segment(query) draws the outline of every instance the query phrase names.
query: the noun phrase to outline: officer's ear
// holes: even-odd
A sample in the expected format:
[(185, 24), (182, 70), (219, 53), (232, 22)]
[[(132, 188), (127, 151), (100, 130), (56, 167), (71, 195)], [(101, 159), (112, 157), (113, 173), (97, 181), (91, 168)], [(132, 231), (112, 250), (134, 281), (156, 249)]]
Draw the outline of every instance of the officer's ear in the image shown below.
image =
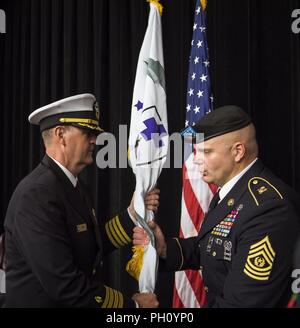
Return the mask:
[(58, 143), (64, 146), (66, 145), (66, 135), (68, 128), (67, 126), (56, 126), (54, 129), (53, 134), (55, 138)]
[(245, 145), (241, 142), (236, 142), (232, 147), (232, 153), (234, 157), (235, 162), (238, 163), (244, 158), (246, 151)]

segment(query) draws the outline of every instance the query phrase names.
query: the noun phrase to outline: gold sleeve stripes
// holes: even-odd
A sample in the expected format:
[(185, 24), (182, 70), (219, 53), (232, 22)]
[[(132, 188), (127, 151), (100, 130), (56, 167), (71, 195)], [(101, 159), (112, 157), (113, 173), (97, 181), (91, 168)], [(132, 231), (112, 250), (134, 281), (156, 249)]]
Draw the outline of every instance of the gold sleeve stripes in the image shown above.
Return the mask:
[(122, 226), (122, 225), (118, 216), (117, 216), (112, 219), (106, 223), (105, 228), (108, 237), (112, 244), (117, 248), (119, 248), (128, 244), (132, 242), (131, 238), (129, 237)]
[(102, 298), (101, 298), (97, 296), (95, 298), (98, 303), (102, 303), (101, 308), (123, 308), (124, 303), (123, 294), (118, 291), (106, 286), (104, 286), (105, 288), (105, 297), (103, 303), (102, 302)]

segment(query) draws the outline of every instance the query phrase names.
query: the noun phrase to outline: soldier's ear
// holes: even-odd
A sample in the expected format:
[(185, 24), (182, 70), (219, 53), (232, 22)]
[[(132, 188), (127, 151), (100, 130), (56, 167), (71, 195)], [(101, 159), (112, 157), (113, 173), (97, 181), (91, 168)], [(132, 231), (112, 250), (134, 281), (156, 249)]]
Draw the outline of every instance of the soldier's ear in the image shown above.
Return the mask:
[(244, 144), (240, 142), (237, 142), (233, 145), (232, 150), (233, 154), (235, 161), (235, 162), (239, 163), (244, 157), (245, 155), (246, 149)]

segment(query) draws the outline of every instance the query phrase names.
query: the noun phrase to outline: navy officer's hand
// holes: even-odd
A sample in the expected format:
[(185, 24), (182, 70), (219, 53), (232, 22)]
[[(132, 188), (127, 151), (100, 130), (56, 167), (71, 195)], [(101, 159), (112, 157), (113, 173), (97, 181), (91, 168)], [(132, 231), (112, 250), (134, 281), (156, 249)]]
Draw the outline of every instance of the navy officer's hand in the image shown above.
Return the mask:
[(159, 303), (155, 294), (151, 293), (137, 293), (133, 295), (132, 298), (137, 303), (140, 308), (157, 308), (159, 305)]
[[(159, 256), (163, 258), (166, 258), (166, 253), (167, 247), (164, 235), (161, 230), (159, 226), (153, 221), (150, 221), (148, 224), (151, 229), (154, 233), (156, 241), (156, 249)], [(140, 227), (136, 226), (133, 230), (133, 245), (140, 246), (145, 246), (149, 244), (150, 240), (148, 235), (144, 229)]]

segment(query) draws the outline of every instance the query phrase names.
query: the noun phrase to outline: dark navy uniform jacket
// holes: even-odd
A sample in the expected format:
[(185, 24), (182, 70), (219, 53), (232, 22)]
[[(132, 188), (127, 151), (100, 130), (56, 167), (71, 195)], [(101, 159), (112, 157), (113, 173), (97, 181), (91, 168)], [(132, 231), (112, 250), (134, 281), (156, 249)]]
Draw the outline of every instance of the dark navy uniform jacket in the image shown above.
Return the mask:
[(299, 221), (295, 209), (300, 203), (298, 196), (295, 192), (276, 177), (258, 160), (241, 178), (221, 202), (213, 209), (206, 214), (203, 224), (197, 237), (183, 239), (175, 238), (167, 242), (167, 258), (164, 264), (168, 270), (181, 270), (188, 269), (201, 270), (207, 295), (207, 307), (277, 307), (286, 306), (291, 295), (291, 279), (294, 245), (299, 232)]
[(6, 294), (5, 307), (134, 307), (134, 302), (130, 299), (125, 297), (121, 292), (104, 285), (101, 278), (102, 264), (102, 259), (104, 255), (120, 247), (131, 243), (132, 230), (134, 225), (127, 212), (112, 219), (101, 229), (95, 216), (95, 212), (88, 202), (85, 191), (76, 189), (65, 174), (51, 158), (45, 156), (42, 162), (33, 172), (23, 179), (17, 187), (10, 201), (5, 220), (6, 248)]

